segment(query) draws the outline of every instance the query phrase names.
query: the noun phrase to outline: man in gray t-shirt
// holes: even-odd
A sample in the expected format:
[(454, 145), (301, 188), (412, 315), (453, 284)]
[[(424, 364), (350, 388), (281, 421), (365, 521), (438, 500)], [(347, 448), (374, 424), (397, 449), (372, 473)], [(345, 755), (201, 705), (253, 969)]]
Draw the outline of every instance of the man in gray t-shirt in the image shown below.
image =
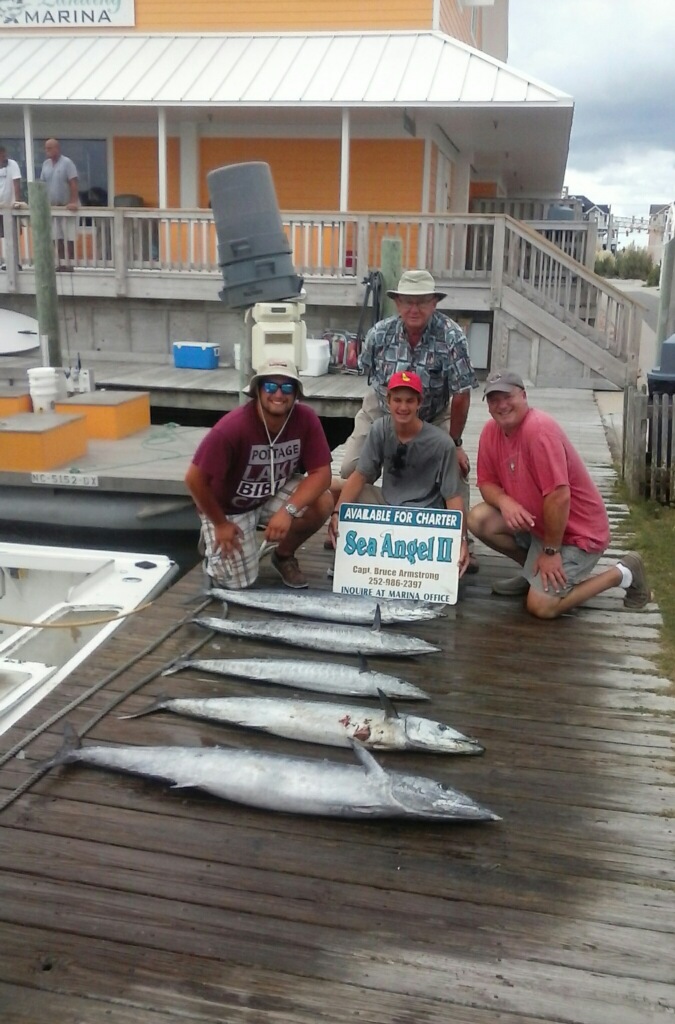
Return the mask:
[[(420, 420), (418, 414), (422, 402), (423, 386), (418, 374), (403, 370), (390, 377), (387, 394), (390, 416), (376, 420), (371, 427), (355, 469), (343, 485), (338, 504), (330, 519), (329, 534), (335, 544), (339, 507), (344, 502), (355, 502), (435, 508), (445, 508), (462, 512), (464, 517), (463, 536), (459, 564), (460, 576), (465, 572), (469, 561), (469, 554), (466, 537), (466, 512), (461, 494), (461, 476), (455, 444), (447, 433), (434, 425)], [(372, 486), (382, 473), (382, 488)]]
[[(77, 168), (72, 160), (61, 153), (60, 144), (57, 139), (48, 139), (45, 144), (45, 151), (47, 158), (43, 163), (40, 178), (46, 185), (51, 207), (63, 207), (72, 214), (79, 209), (79, 185)], [(72, 271), (75, 258), (75, 241), (77, 226), (77, 217), (71, 216), (56, 216), (52, 218), (53, 236), (57, 246), (58, 262), (57, 271)]]

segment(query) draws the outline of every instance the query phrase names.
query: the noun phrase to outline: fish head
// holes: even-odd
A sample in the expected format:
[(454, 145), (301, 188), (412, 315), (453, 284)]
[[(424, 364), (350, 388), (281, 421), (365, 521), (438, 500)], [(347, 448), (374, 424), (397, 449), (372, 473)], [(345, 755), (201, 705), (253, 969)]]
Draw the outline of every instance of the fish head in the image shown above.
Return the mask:
[(401, 773), (389, 773), (391, 795), (406, 816), (430, 819), (448, 819), (483, 821), (497, 821), (502, 819), (487, 808), (478, 804), (465, 794), (451, 788), (433, 779)]
[(442, 753), (447, 753), (475, 755), (484, 753), (484, 749), (480, 744), (449, 726), (432, 720), (408, 714), (405, 718), (405, 728), (406, 746), (410, 749), (417, 749)]

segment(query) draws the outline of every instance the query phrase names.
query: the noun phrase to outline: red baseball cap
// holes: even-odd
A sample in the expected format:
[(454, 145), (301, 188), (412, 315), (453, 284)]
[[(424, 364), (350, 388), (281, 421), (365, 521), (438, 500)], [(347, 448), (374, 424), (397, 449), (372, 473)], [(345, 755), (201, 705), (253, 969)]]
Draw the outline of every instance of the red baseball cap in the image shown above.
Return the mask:
[(422, 395), (423, 393), (423, 387), (421, 379), (416, 373), (407, 371), (400, 371), (393, 374), (388, 383), (387, 388), (388, 391), (401, 387), (406, 387), (411, 389)]

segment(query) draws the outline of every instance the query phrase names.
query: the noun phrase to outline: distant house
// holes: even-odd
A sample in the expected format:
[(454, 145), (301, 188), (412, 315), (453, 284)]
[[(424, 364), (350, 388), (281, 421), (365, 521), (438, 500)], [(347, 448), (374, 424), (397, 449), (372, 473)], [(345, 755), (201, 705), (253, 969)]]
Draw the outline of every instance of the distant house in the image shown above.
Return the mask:
[(608, 239), (608, 235), (611, 209), (609, 205), (603, 204), (597, 204), (584, 195), (569, 196), (569, 199), (578, 201), (581, 205), (582, 214), (585, 220), (595, 219), (597, 226), (597, 250), (603, 250), (610, 249), (615, 239)]

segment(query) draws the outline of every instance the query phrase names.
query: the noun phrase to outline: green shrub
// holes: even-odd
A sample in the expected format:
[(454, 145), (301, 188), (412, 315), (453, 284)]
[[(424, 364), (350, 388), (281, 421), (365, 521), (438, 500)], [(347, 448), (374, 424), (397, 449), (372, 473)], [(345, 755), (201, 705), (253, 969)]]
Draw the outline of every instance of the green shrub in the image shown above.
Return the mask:
[(645, 283), (647, 287), (657, 287), (660, 283), (661, 263), (651, 267)]
[(646, 280), (653, 267), (653, 257), (643, 248), (637, 248), (633, 243), (616, 254), (616, 276), (622, 279), (640, 280)]
[(614, 256), (611, 252), (605, 251), (596, 256), (594, 270), (597, 275), (608, 278), (612, 278), (617, 276), (616, 265), (616, 261)]

